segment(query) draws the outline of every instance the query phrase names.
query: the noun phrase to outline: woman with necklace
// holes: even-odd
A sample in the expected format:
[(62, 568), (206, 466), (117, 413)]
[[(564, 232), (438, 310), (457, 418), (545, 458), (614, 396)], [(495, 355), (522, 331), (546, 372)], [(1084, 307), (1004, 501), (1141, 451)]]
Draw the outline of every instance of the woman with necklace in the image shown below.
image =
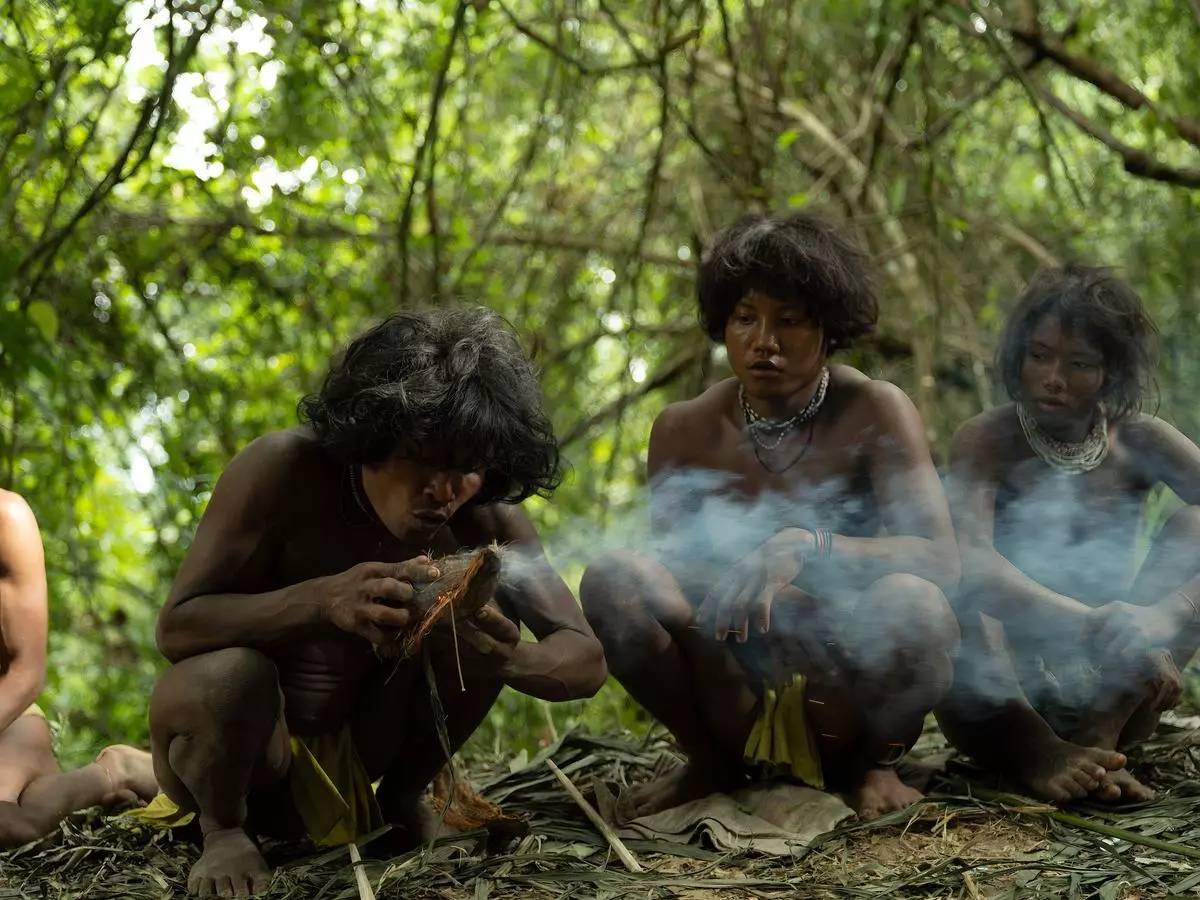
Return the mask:
[[(1180, 695), (1180, 673), (1200, 643), (1200, 507), (1200, 449), (1170, 425), (1138, 410), (1152, 376), (1153, 325), (1138, 294), (1104, 268), (1074, 266), (1040, 272), (1031, 282), (1005, 327), (998, 363), (1012, 403), (978, 415), (959, 428), (951, 446), (952, 502), (962, 558), (963, 581), (956, 603), (964, 638), (953, 691), (938, 713), (945, 732), (958, 747), (983, 765), (1008, 773), (1038, 798), (1061, 802), (1086, 796), (1111, 802), (1151, 800), (1153, 793), (1125, 769), (1121, 750), (1146, 738)], [(1157, 534), (1140, 569), (1135, 569), (1134, 556), (1147, 496), (1163, 483), (1186, 503)]]
[(958, 561), (950, 517), (917, 411), (902, 391), (828, 358), (876, 325), (877, 307), (865, 251), (843, 228), (805, 214), (748, 217), (719, 235), (700, 272), (699, 315), (711, 339), (724, 344), (734, 375), (691, 400), (671, 405), (660, 414), (650, 434), (648, 463), (656, 545), (650, 553), (620, 552), (590, 566), (580, 587), (585, 612), (606, 649), (610, 670), (638, 702), (670, 729), (688, 756), (687, 765), (633, 792), (634, 808), (643, 815), (738, 785), (753, 775), (780, 775), (816, 787), (846, 792), (859, 815), (869, 819), (920, 799), (895, 774), (894, 765), (920, 733), (922, 721), (949, 686), (958, 627), (944, 595), (958, 580)]

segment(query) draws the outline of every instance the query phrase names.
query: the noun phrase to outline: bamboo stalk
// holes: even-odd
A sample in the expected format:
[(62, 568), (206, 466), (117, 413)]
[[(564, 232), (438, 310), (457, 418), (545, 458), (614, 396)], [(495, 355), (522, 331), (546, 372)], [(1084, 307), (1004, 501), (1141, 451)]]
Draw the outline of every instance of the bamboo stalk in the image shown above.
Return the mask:
[(1200, 859), (1200, 850), (1181, 844), (1177, 844), (1156, 838), (1139, 834), (1129, 830), (1092, 821), (1077, 815), (1061, 811), (1049, 806), (1031, 807), (1026, 804), (1023, 798), (980, 787), (973, 787), (970, 792), (981, 799), (1004, 804), (1014, 804), (1010, 809), (1021, 814), (1030, 815), (1044, 815), (1059, 822), (1109, 837), (1194, 859)]
[(354, 868), (358, 891), (360, 900), (376, 900), (376, 896), (365, 871), (362, 858), (357, 843), (351, 842), (349, 846), (350, 857)]
[(568, 793), (609, 844), (629, 872), (642, 873), (644, 870), (616, 833), (600, 815), (560, 768), (552, 760), (547, 759), (547, 765)]

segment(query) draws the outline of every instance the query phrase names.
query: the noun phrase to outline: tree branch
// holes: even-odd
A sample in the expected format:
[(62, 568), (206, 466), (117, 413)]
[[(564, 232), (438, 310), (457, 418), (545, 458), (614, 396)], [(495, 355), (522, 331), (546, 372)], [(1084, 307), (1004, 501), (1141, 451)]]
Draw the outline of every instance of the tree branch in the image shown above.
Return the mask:
[[(597, 252), (616, 257), (628, 252), (628, 248), (618, 243), (599, 239), (581, 238), (558, 234), (545, 234), (534, 232), (509, 232), (495, 235), (491, 242), (497, 245), (526, 246), (583, 253)], [(647, 262), (691, 274), (695, 272), (695, 264), (669, 255), (652, 253), (643, 251), (640, 256)]]
[[(38, 260), (42, 260), (37, 276), (31, 280), (25, 291), (26, 301), (32, 297), (59, 249), (82, 220), (117, 186), (131, 177), (147, 162), (166, 118), (176, 80), (192, 59), (201, 40), (211, 29), (223, 5), (217, 0), (200, 27), (194, 27), (181, 52), (175, 47), (173, 6), (168, 3), (168, 64), (159, 93), (144, 103), (138, 121), (115, 162), (70, 219), (54, 236), (40, 242), (18, 267), (15, 278), (21, 278)], [(126, 165), (138, 142), (149, 131), (148, 137), (139, 158), (126, 170)]]
[(679, 356), (653, 377), (627, 392), (570, 428), (560, 442), (560, 446), (567, 446), (584, 437), (598, 426), (620, 415), (627, 407), (651, 393), (672, 383), (708, 353), (709, 349), (706, 343), (692, 348)]
[(433, 158), (432, 149), (437, 140), (439, 112), (448, 82), (447, 77), (456, 45), (464, 27), (468, 0), (459, 0), (453, 22), (445, 53), (436, 74), (430, 101), (429, 119), (424, 135), (419, 143), (415, 154), (412, 177), (405, 198), (398, 226), (400, 273), (400, 290), (401, 306), (408, 306), (410, 294), (409, 273), (409, 246), (416, 188), (423, 178), (422, 173), (427, 152)]
[(1082, 131), (1116, 152), (1121, 157), (1125, 170), (1135, 176), (1191, 188), (1200, 188), (1200, 168), (1177, 168), (1167, 165), (1144, 151), (1124, 143), (1104, 127), (1092, 121), (1068, 105), (1045, 87), (1034, 84), (1034, 89), (1044, 102), (1075, 124)]
[(988, 25), (1008, 32), (1013, 38), (1053, 61), (1075, 77), (1087, 82), (1131, 110), (1150, 109), (1160, 119), (1171, 124), (1182, 138), (1200, 148), (1200, 121), (1184, 116), (1168, 114), (1156, 103), (1139, 90), (1093, 59), (1072, 53), (1055, 35), (1044, 33), (1036, 21), (1031, 25), (991, 20)]

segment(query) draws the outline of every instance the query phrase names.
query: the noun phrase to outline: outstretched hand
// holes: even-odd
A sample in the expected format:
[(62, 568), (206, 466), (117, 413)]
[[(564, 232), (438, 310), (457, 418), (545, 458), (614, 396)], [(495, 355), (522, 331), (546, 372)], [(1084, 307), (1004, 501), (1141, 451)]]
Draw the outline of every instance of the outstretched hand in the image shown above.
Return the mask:
[(770, 630), (772, 604), (777, 594), (795, 580), (802, 570), (806, 559), (816, 550), (816, 539), (811, 531), (788, 527), (759, 546), (731, 569), (711, 590), (697, 612), (697, 620), (706, 629), (711, 627), (716, 638), (722, 641), (731, 633), (736, 634), (740, 642), (748, 640), (750, 626), (763, 635)]
[(378, 646), (394, 638), (397, 632), (412, 625), (421, 613), (412, 606), (416, 585), (435, 581), (440, 575), (439, 570), (431, 565), (428, 557), (421, 556), (401, 563), (366, 562), (323, 580), (319, 586), (323, 617), (341, 630), (360, 636)]

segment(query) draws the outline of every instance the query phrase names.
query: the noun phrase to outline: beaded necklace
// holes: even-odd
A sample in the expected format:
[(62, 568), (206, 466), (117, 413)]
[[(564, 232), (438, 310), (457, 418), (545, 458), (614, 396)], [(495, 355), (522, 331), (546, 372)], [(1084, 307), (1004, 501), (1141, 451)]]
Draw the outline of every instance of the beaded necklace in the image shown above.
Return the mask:
[(1103, 406), (1098, 407), (1093, 427), (1082, 441), (1076, 442), (1061, 441), (1047, 434), (1039, 425), (1023, 403), (1017, 403), (1018, 418), (1025, 438), (1036, 455), (1053, 468), (1066, 474), (1080, 474), (1094, 470), (1105, 460), (1109, 452), (1108, 425)]

